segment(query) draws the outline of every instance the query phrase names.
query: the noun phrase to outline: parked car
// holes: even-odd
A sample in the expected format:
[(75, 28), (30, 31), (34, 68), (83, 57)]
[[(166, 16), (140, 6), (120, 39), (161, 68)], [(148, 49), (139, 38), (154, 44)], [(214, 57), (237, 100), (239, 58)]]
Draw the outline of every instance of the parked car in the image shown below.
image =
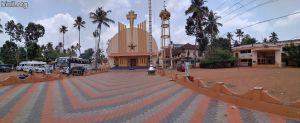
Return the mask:
[(70, 68), (72, 69), (70, 70), (72, 75), (75, 76), (83, 76), (84, 74), (85, 68), (81, 66), (77, 66), (77, 67)]
[(3, 64), (1, 65), (0, 66), (0, 72), (11, 72), (12, 70), (12, 66), (11, 65)]
[(54, 68), (50, 65), (45, 65), (41, 66), (35, 67), (35, 72), (38, 73), (43, 73), (47, 70), (45, 69), (49, 69), (49, 72), (52, 73), (53, 69)]

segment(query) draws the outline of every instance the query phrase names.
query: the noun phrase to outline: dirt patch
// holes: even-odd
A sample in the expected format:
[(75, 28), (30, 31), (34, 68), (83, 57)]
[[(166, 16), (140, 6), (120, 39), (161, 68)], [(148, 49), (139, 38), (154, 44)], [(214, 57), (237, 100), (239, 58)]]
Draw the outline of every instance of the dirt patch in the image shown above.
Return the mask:
[(0, 73), (0, 81), (1, 81), (11, 76), (13, 76), (17, 77), (21, 74), (27, 74), (24, 72), (14, 71), (12, 72), (4, 73)]
[[(211, 86), (217, 82), (224, 82), (227, 87), (231, 90), (240, 94), (244, 93), (253, 88), (257, 86), (262, 87), (267, 90), (269, 93), (283, 101), (293, 101), (300, 100), (300, 68), (230, 68), (226, 69), (191, 69), (191, 75), (197, 78), (202, 80), (209, 86)], [(183, 75), (185, 73), (179, 73)]]

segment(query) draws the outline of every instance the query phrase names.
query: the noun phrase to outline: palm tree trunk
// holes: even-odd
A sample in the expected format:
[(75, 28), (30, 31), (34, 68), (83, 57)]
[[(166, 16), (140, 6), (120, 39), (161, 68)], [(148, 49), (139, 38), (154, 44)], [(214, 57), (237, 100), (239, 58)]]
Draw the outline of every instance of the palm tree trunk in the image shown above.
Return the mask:
[(78, 49), (79, 53), (79, 57), (81, 54), (81, 49), (80, 36), (80, 28), (79, 31), (79, 47)]
[(98, 66), (99, 58), (100, 52), (99, 51), (99, 47), (101, 36), (101, 27), (100, 25), (99, 32), (99, 38), (97, 44), (97, 46), (96, 51), (97, 49), (96, 54), (96, 66), (95, 66), (97, 70)]
[(64, 51), (64, 32), (63, 35), (63, 43), (62, 41), (63, 45), (62, 43), (63, 47), (63, 53)]

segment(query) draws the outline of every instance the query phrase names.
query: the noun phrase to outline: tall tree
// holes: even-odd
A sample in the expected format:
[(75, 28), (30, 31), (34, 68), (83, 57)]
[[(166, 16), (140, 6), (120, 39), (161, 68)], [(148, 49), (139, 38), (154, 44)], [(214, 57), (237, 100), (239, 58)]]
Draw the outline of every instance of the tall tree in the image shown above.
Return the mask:
[(45, 32), (45, 28), (42, 25), (33, 23), (34, 22), (30, 22), (25, 29), (24, 35), (25, 39), (25, 44), (27, 51), (27, 55), (29, 60), (41, 60), (43, 59), (41, 53), (42, 55), (42, 50), (39, 48), (41, 48), (38, 44), (38, 40), (39, 38), (44, 36)]
[(229, 39), (220, 37), (221, 38), (215, 38), (212, 42), (211, 44), (212, 48), (221, 48), (225, 50), (231, 51), (231, 43)]
[(94, 55), (94, 50), (91, 48), (88, 49), (84, 51), (85, 52), (80, 55), (80, 57), (84, 59), (92, 59), (93, 53)]
[(249, 34), (246, 34), (243, 38), (241, 44), (242, 45), (254, 44), (258, 41), (254, 38), (252, 38)]
[(283, 49), (287, 49), (286, 50), (288, 54), (288, 59), (295, 63), (296, 66), (299, 67), (300, 67), (300, 45), (296, 45), (293, 43), (288, 46)]
[(209, 10), (207, 6), (204, 6), (205, 1), (203, 0), (191, 0), (191, 4), (187, 10), (185, 12), (186, 15), (192, 15), (188, 17), (186, 27), (185, 27), (187, 35), (194, 36), (196, 37), (196, 41), (198, 44), (199, 55), (202, 56), (203, 52), (206, 50), (208, 43), (208, 39), (204, 36), (204, 32), (203, 30), (204, 28), (203, 23), (205, 20)]
[(205, 26), (204, 31), (204, 32), (210, 36), (210, 41), (214, 41), (213, 40), (219, 32), (219, 31), (218, 27), (223, 25), (217, 21), (220, 19), (220, 16), (217, 16), (216, 13), (215, 14), (212, 10), (208, 13), (207, 20), (203, 22), (204, 26)]
[(10, 40), (8, 41), (13, 41), (13, 37), (15, 37), (15, 32), (14, 34), (15, 30), (15, 26), (16, 26), (14, 21), (12, 20), (8, 21), (5, 25), (5, 33), (6, 33), (10, 36)]
[(62, 45), (63, 50), (65, 50), (64, 47), (64, 43), (65, 45), (64, 40), (64, 35), (67, 31), (68, 31), (66, 26), (62, 25), (60, 29), (59, 28), (60, 33), (62, 33), (63, 34), (63, 38)]
[(190, 1), (192, 2), (188, 9), (185, 12), (186, 15), (192, 15), (188, 17), (187, 22), (185, 27), (187, 35), (194, 36), (196, 37), (196, 41), (198, 44), (199, 55), (202, 56), (203, 53), (206, 49), (208, 44), (208, 40), (204, 35), (203, 28), (204, 30), (203, 24), (209, 11), (207, 6), (204, 6), (204, 0), (194, 0)]
[(274, 43), (274, 44), (278, 42), (279, 39), (277, 34), (274, 32), (273, 31), (269, 37), (269, 39), (270, 37), (269, 42)]
[(15, 33), (14, 31), (15, 35), (14, 40), (17, 42), (21, 42), (24, 35), (24, 28), (22, 24), (21, 23), (17, 23), (15, 26)]
[(58, 53), (60, 52), (55, 51), (53, 47), (53, 44), (50, 42), (49, 41), (46, 45), (46, 49), (43, 54), (44, 54), (45, 60), (46, 61), (51, 62), (49, 61), (53, 61), (58, 57)]
[[(3, 27), (1, 23), (0, 22), (0, 34), (3, 33), (3, 29), (2, 31)], [(1, 18), (0, 21), (1, 22)]]
[(45, 32), (45, 28), (42, 25), (33, 23), (34, 22), (30, 22), (25, 29), (24, 35), (26, 43), (27, 42), (33, 42), (37, 43), (39, 38), (44, 36)]
[(99, 34), (99, 38), (96, 46), (98, 48), (96, 48), (97, 50), (96, 55), (97, 53), (96, 58), (96, 63), (95, 67), (97, 70), (98, 65), (99, 57), (98, 57), (100, 53), (99, 51), (99, 47), (101, 34), (101, 29), (102, 25), (107, 26), (105, 27), (110, 27), (109, 23), (115, 23), (112, 19), (108, 18), (108, 14), (112, 11), (111, 10), (105, 11), (102, 7), (98, 7), (95, 11), (96, 12), (90, 12), (90, 18), (92, 19), (92, 23), (97, 24), (97, 27), (99, 31), (98, 30)]
[(235, 40), (233, 46), (233, 47), (237, 47), (241, 45), (240, 44), (237, 40)]
[(68, 57), (76, 57), (76, 50), (75, 50), (70, 47), (70, 49), (69, 47), (66, 51), (68, 52), (66, 52)]
[(230, 44), (233, 40), (233, 33), (232, 35), (229, 31), (226, 36), (227, 38), (230, 42)]
[(10, 37), (10, 41), (12, 41), (21, 42), (23, 37), (24, 32), (24, 28), (22, 24), (20, 23), (14, 24), (16, 23), (12, 20), (8, 21), (5, 25), (5, 28), (6, 32)]
[(241, 29), (237, 29), (237, 31), (235, 33), (239, 39), (239, 41), (240, 43), (242, 38), (244, 34), (244, 33)]
[(1, 58), (5, 64), (17, 64), (16, 56), (17, 48), (18, 50), (17, 45), (18, 44), (13, 43), (15, 42), (10, 41), (6, 41), (4, 45), (3, 43), (3, 47), (1, 48), (0, 55)]
[(18, 61), (23, 61), (27, 60), (27, 53), (24, 47), (19, 47), (18, 49), (18, 53), (19, 57), (18, 55), (19, 59)]
[(85, 26), (85, 20), (84, 22), (81, 16), (77, 16), (77, 17), (74, 24), (73, 24), (75, 28), (76, 26), (79, 32), (79, 46), (78, 50), (79, 52), (79, 56), (81, 53), (81, 48), (80, 37), (80, 33), (81, 27), (85, 28), (84, 24)]

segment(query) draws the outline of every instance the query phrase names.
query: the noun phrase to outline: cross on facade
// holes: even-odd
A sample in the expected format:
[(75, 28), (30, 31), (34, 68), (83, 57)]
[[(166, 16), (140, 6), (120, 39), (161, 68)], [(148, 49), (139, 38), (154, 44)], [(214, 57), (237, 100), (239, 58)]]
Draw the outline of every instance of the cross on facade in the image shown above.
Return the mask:
[(127, 18), (130, 22), (130, 27), (132, 28), (134, 25), (134, 21), (137, 17), (137, 13), (136, 15), (134, 11), (130, 11), (127, 16)]
[(131, 49), (129, 50), (134, 50), (136, 46), (136, 44), (135, 46), (132, 42), (128, 47)]

